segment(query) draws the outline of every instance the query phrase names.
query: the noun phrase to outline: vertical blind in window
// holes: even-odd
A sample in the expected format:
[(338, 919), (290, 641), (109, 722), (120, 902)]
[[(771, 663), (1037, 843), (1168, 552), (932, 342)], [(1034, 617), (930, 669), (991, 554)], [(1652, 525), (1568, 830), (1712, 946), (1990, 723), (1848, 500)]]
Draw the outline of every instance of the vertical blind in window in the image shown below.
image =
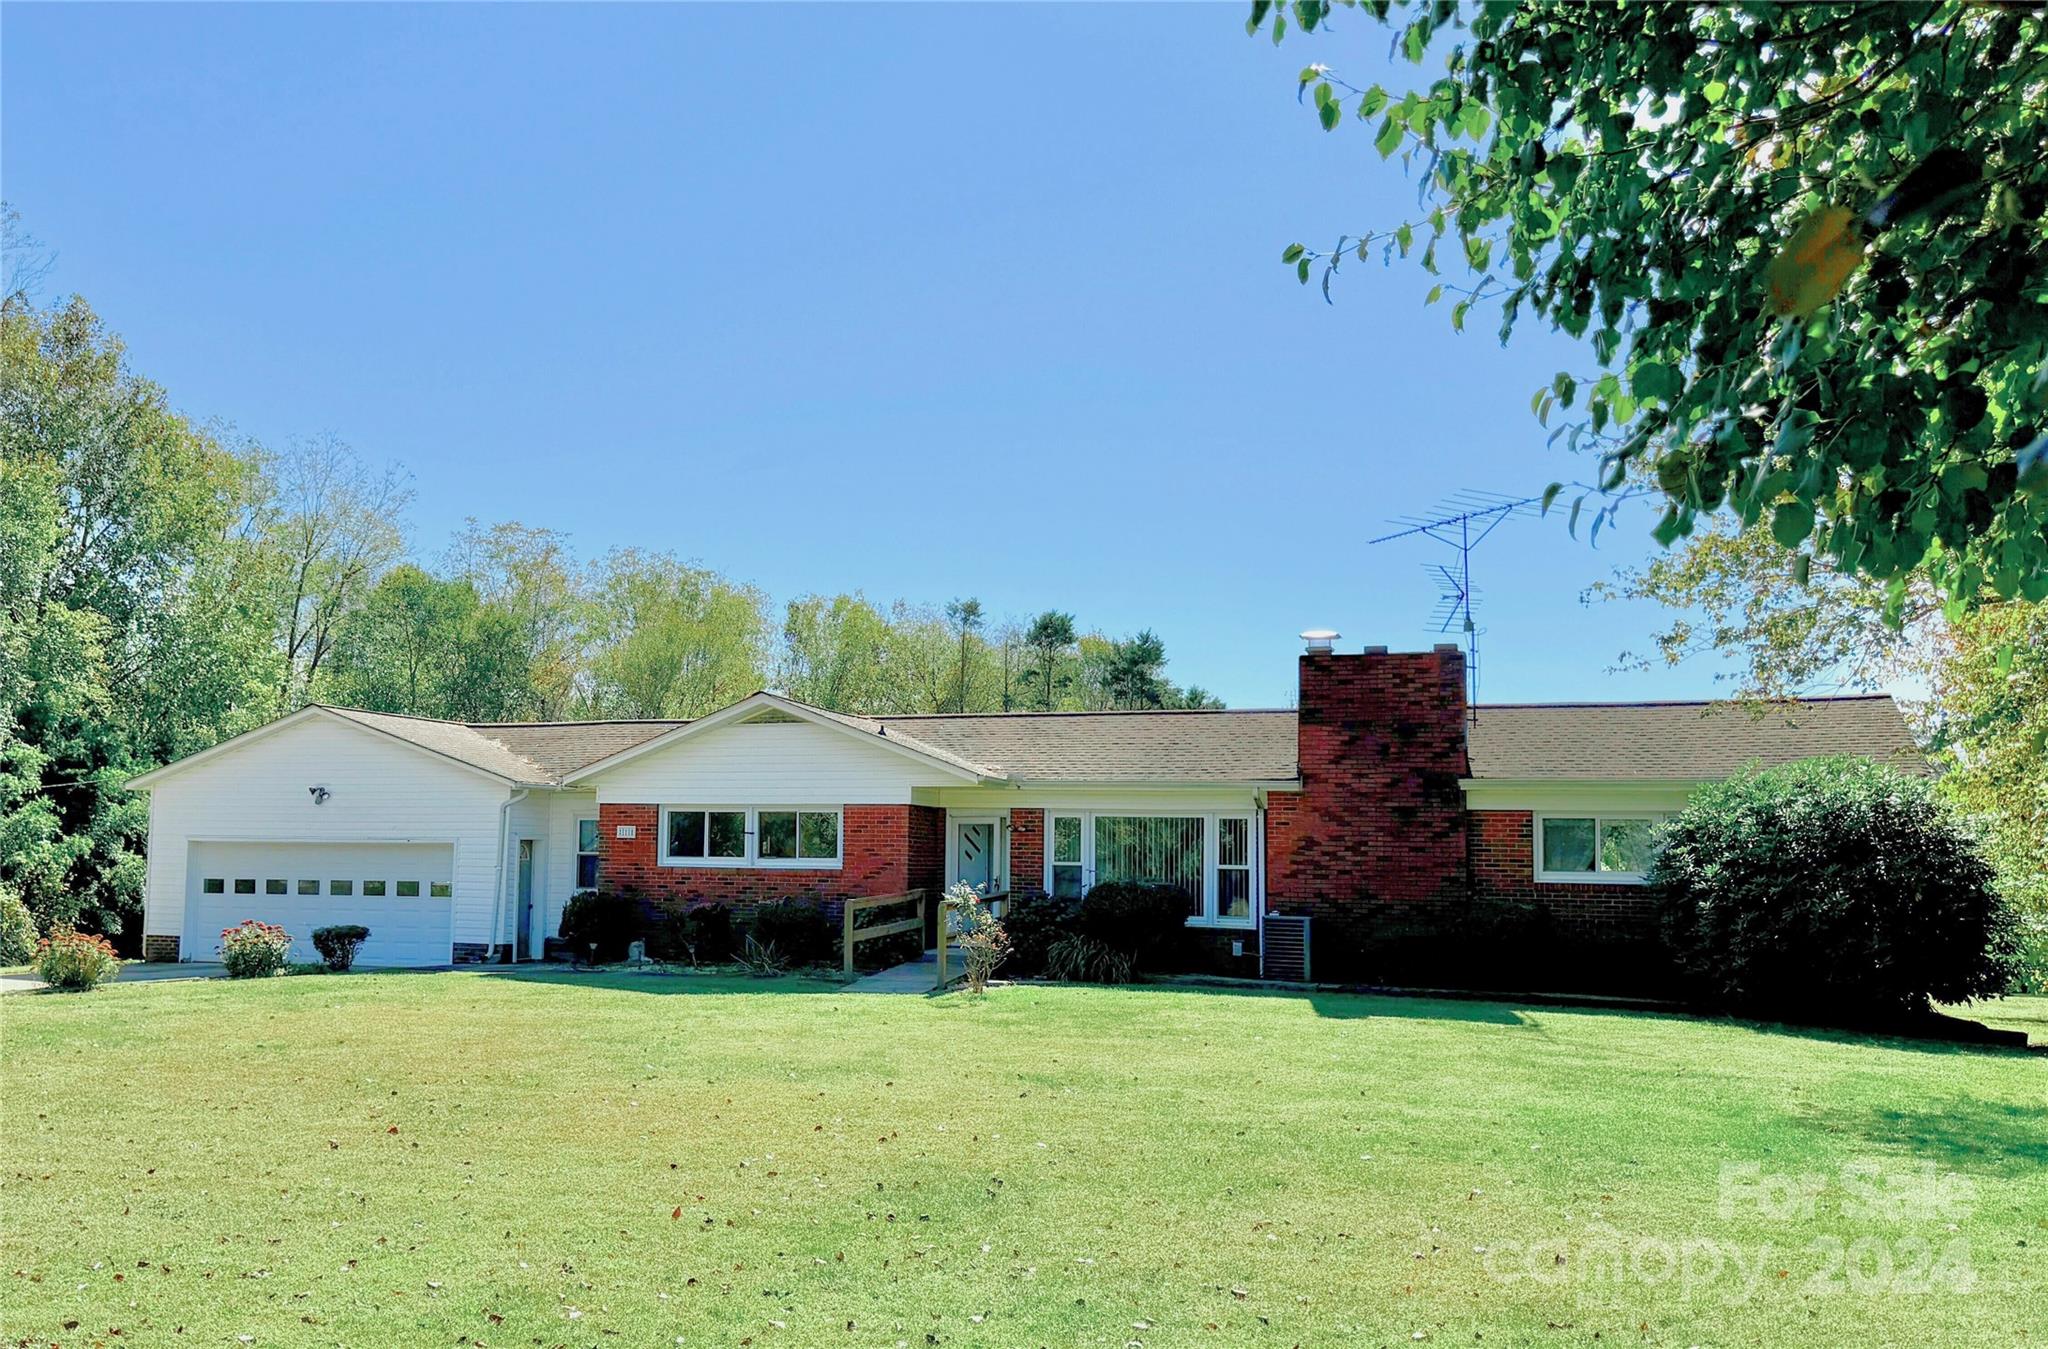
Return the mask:
[(1095, 883), (1123, 881), (1168, 885), (1180, 890), (1188, 897), (1190, 915), (1200, 915), (1202, 911), (1205, 821), (1201, 818), (1097, 815), (1095, 819)]

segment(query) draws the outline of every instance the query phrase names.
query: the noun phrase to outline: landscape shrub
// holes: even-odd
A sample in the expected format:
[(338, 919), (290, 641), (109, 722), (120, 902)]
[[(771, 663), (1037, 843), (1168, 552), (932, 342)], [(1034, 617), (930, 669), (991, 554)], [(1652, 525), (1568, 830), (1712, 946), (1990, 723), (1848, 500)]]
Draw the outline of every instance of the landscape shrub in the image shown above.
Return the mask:
[(1187, 896), (1177, 888), (1163, 885), (1114, 881), (1096, 884), (1081, 901), (1075, 922), (1076, 931), (1128, 956), (1136, 969), (1160, 969), (1170, 964), (1184, 942), (1190, 908)]
[(345, 972), (350, 969), (362, 944), (370, 934), (369, 929), (360, 925), (333, 925), (315, 929), (311, 937), (312, 943), (323, 959), (326, 969), (333, 972)]
[(984, 994), (989, 978), (1010, 954), (1010, 940), (1003, 925), (972, 885), (957, 883), (944, 894), (947, 904), (945, 912), (949, 938), (961, 951), (967, 990), (974, 995)]
[(833, 925), (817, 900), (801, 897), (787, 897), (759, 904), (752, 915), (751, 937), (764, 950), (771, 947), (791, 966), (822, 964), (831, 957), (835, 936)]
[(573, 894), (565, 906), (560, 926), (560, 938), (569, 946), (573, 959), (609, 963), (623, 960), (632, 941), (640, 939), (648, 925), (641, 901), (631, 896), (606, 891), (588, 890)]
[(2000, 994), (2012, 980), (2017, 957), (2016, 916), (1995, 888), (1993, 872), (1958, 819), (1926, 781), (1863, 759), (1813, 759), (1747, 773), (1697, 790), (1685, 811), (1666, 825), (1649, 881), (1666, 943), (1697, 996), (1728, 1008), (1809, 1018), (1860, 1020), (1922, 1013), (1930, 1001), (1957, 1002)]
[(770, 977), (787, 973), (792, 967), (793, 963), (786, 951), (775, 941), (762, 942), (750, 933), (744, 937), (742, 948), (735, 955), (735, 962), (744, 970), (757, 977)]
[(222, 932), (219, 951), (229, 976), (233, 978), (269, 977), (281, 973), (287, 961), (292, 938), (282, 927), (250, 919)]
[(2022, 912), (2019, 916), (2014, 946), (2013, 977), (2008, 993), (2035, 996), (2048, 995), (2048, 915)]
[(1135, 980), (1138, 968), (1130, 955), (1097, 938), (1083, 934), (1074, 934), (1057, 939), (1048, 950), (1045, 972), (1049, 978), (1064, 982), (1081, 982), (1107, 984), (1128, 984)]
[(4, 883), (0, 883), (0, 967), (26, 964), (36, 955), (37, 939), (34, 919), (15, 890)]
[(1014, 976), (1035, 976), (1045, 973), (1049, 949), (1056, 941), (1075, 933), (1075, 920), (1081, 903), (1078, 899), (1041, 893), (1014, 895), (1007, 903), (1002, 921), (1013, 947), (1008, 965)]
[(680, 911), (663, 914), (654, 924), (647, 937), (649, 955), (657, 961), (698, 965), (720, 964), (732, 959), (735, 943), (735, 929), (730, 907), (721, 903), (699, 899), (690, 902)]
[(35, 972), (50, 988), (68, 991), (85, 991), (114, 978), (118, 973), (120, 962), (111, 943), (103, 935), (78, 933), (66, 925), (53, 928), (48, 937), (37, 944), (32, 963)]

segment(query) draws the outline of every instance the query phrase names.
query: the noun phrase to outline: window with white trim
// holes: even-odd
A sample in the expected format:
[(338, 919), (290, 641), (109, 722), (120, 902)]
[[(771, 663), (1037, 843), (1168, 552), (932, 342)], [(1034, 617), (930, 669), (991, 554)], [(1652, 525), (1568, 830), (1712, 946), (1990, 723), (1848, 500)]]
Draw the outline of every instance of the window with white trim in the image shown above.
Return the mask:
[(599, 821), (593, 817), (577, 820), (577, 841), (575, 863), (575, 890), (593, 890), (597, 885), (599, 856)]
[(1045, 887), (1052, 895), (1079, 896), (1097, 884), (1118, 881), (1170, 886), (1187, 897), (1187, 923), (1198, 926), (1250, 927), (1255, 924), (1255, 830), (1251, 813), (1123, 812), (1052, 812), (1048, 814)]
[(1537, 817), (1535, 847), (1536, 880), (1551, 882), (1589, 882), (1640, 883), (1656, 857), (1656, 830), (1663, 817), (1650, 815), (1546, 815)]
[(662, 864), (676, 866), (712, 866), (805, 869), (837, 869), (841, 864), (842, 811), (835, 807), (711, 807), (681, 806), (662, 808)]

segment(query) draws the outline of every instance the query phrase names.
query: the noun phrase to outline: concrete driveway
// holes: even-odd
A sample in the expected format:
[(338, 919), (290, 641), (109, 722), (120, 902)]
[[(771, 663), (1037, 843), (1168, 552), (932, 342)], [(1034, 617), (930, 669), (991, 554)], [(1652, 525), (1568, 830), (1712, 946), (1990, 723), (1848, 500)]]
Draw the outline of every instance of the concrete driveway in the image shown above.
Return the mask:
[[(129, 983), (201, 979), (225, 977), (224, 967), (217, 962), (157, 963), (132, 962), (124, 965), (114, 982)], [(38, 991), (45, 987), (42, 981), (33, 974), (0, 975), (0, 994)]]

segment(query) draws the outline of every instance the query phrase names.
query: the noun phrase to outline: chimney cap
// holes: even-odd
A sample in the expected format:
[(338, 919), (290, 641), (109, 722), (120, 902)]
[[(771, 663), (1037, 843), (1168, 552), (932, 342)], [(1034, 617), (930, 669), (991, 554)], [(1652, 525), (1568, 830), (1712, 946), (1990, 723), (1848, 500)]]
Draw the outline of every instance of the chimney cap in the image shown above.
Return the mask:
[(1305, 642), (1309, 653), (1328, 653), (1333, 650), (1334, 644), (1341, 634), (1333, 630), (1317, 628), (1304, 631), (1300, 634), (1301, 639)]
[(1437, 643), (1434, 648), (1435, 652), (1440, 653), (1456, 653), (1461, 651), (1461, 647), (1455, 643)]

